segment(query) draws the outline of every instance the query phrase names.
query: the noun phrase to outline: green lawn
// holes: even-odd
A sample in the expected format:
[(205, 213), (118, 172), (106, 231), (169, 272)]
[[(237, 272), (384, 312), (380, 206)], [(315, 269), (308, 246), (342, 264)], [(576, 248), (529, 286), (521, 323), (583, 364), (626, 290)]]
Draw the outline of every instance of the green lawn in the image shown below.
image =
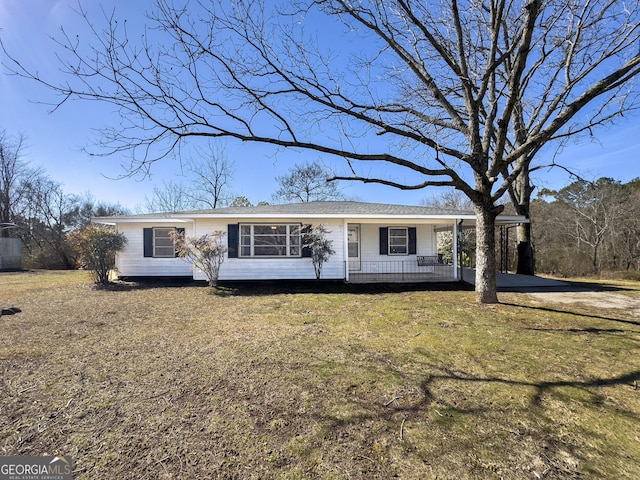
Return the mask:
[[(477, 305), (472, 291), (443, 286), (373, 287), (301, 285), (291, 294), (279, 285), (244, 285), (216, 295), (203, 286), (123, 285), (105, 291), (92, 287), (87, 273), (77, 272), (0, 273), (0, 307), (18, 306), (23, 312), (0, 318), (0, 455), (71, 454), (77, 479), (114, 479), (279, 478), (283, 479), (492, 478), (640, 478), (640, 310), (596, 309), (587, 305), (545, 303), (521, 293), (502, 294), (498, 306)], [(626, 282), (621, 293), (640, 302), (640, 284)]]

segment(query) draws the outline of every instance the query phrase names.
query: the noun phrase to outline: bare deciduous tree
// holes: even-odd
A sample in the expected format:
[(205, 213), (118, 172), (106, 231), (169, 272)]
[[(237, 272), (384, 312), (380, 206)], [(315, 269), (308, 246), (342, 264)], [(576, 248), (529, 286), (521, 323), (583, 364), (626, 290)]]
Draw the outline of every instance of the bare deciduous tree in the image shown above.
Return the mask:
[(640, 177), (625, 185), (630, 190), (628, 210), (629, 214), (623, 223), (616, 230), (619, 241), (620, 263), (619, 267), (625, 270), (629, 270), (633, 267), (640, 272), (640, 216), (636, 213), (640, 211)]
[(226, 155), (225, 150), (220, 144), (208, 143), (207, 149), (196, 149), (199, 158), (188, 161), (188, 167), (194, 177), (192, 192), (193, 198), (199, 208), (216, 208), (227, 205), (232, 202), (232, 195), (230, 191), (230, 185), (234, 172), (234, 162), (229, 159)]
[[(566, 240), (563, 245), (576, 252), (585, 252), (585, 257), (590, 259), (591, 264), (588, 273), (598, 273), (603, 265), (609, 267), (614, 265), (616, 259), (609, 259), (605, 262), (600, 258), (600, 254), (608, 238), (616, 242), (616, 229), (623, 229), (633, 225), (628, 220), (637, 217), (630, 187), (606, 177), (592, 182), (581, 180), (576, 181), (558, 191), (549, 191), (543, 192), (555, 198), (555, 212), (545, 222)], [(545, 247), (550, 249), (552, 240)]]
[(192, 190), (183, 183), (172, 180), (167, 181), (163, 180), (162, 184), (154, 186), (151, 197), (145, 196), (145, 202), (144, 209), (148, 212), (152, 213), (169, 212), (176, 212), (192, 210), (197, 208), (193, 199)]
[(75, 259), (66, 242), (66, 236), (72, 225), (70, 215), (76, 205), (75, 197), (64, 193), (61, 184), (51, 179), (43, 171), (37, 170), (27, 179), (22, 181), (20, 185), (21, 197), (19, 208), (19, 214), (16, 219), (17, 226), (16, 231), (22, 241), (27, 253), (26, 265), (42, 268), (61, 268), (67, 269), (75, 267)]
[[(262, 0), (239, 0), (233, 3), (160, 1), (150, 18), (156, 28), (147, 30), (138, 42), (128, 36), (126, 22), (118, 22), (115, 13), (101, 22), (86, 17), (95, 37), (89, 47), (65, 30), (58, 42), (68, 77), (62, 84), (51, 83), (17, 60), (12, 60), (13, 71), (38, 81), (63, 94), (62, 104), (68, 97), (109, 102), (121, 110), (122, 123), (104, 134), (101, 153), (130, 152), (140, 170), (170, 153), (191, 137), (227, 138), (319, 152), (344, 158), (350, 167), (349, 174), (335, 177), (408, 189), (447, 185), (461, 191), (473, 202), (477, 217), (476, 295), (479, 302), (496, 302), (495, 217), (504, 209), (497, 201), (522, 181), (526, 198), (528, 174), (540, 149), (546, 144), (582, 134), (636, 106), (637, 94), (628, 84), (640, 71), (640, 8), (638, 1), (584, 0), (432, 0), (424, 3), (410, 0), (298, 0), (277, 5)], [(338, 40), (350, 49), (330, 49)]]
[(206, 149), (196, 148), (197, 157), (184, 161), (184, 181), (163, 181), (161, 185), (155, 186), (151, 197), (145, 197), (145, 204), (144, 209), (149, 212), (172, 212), (212, 208), (228, 205), (232, 200), (232, 195), (230, 191), (230, 183), (233, 176), (234, 164), (227, 157), (223, 147), (217, 144), (209, 143)]
[(126, 215), (130, 213), (127, 209), (118, 203), (113, 204), (97, 200), (89, 191), (82, 195), (72, 195), (73, 206), (65, 215), (65, 222), (71, 230), (81, 230), (90, 225), (93, 217), (104, 216), (109, 216)]
[(344, 196), (340, 190), (336, 182), (329, 182), (328, 179), (334, 176), (332, 172), (317, 161), (315, 162), (307, 162), (303, 164), (297, 164), (289, 170), (288, 175), (276, 177), (276, 180), (280, 186), (273, 196), (275, 201), (297, 201), (301, 202), (343, 200)]
[(13, 138), (9, 137), (4, 130), (0, 130), (0, 236), (5, 237), (12, 236), (15, 226), (24, 193), (24, 189), (21, 188), (21, 184), (33, 174), (32, 170), (28, 166), (21, 158), (21, 152), (23, 148), (24, 141), (24, 137)]

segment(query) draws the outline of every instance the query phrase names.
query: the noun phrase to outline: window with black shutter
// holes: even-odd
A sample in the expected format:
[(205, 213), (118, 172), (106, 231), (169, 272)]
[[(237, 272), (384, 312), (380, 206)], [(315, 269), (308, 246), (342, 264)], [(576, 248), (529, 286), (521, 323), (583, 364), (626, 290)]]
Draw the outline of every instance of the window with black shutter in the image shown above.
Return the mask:
[(417, 253), (417, 233), (415, 227), (403, 227), (391, 226), (389, 227), (380, 227), (379, 232), (379, 251), (380, 255), (412, 255)]
[(143, 228), (143, 253), (144, 257), (163, 258), (172, 258), (177, 256), (175, 245), (175, 243), (171, 237), (171, 233), (175, 231), (184, 235), (185, 229), (183, 228), (169, 227), (155, 227), (151, 228)]
[(228, 258), (238, 258), (239, 232), (239, 224), (229, 224), (227, 228), (227, 238), (228, 242), (227, 249), (227, 254)]

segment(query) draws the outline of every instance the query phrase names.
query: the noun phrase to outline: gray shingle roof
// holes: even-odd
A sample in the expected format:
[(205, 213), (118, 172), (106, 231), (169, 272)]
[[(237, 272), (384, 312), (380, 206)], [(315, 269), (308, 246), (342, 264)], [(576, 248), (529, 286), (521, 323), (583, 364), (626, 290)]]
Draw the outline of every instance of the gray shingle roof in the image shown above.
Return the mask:
[(251, 206), (247, 207), (226, 207), (214, 209), (175, 213), (178, 215), (241, 215), (318, 215), (372, 215), (376, 216), (383, 215), (474, 215), (474, 211), (432, 208), (428, 207), (344, 201), (320, 201), (318, 202), (308, 202), (285, 204)]
[[(380, 219), (398, 217), (428, 220), (439, 219), (463, 219), (467, 222), (475, 223), (475, 212), (468, 210), (461, 210), (402, 205), (343, 201), (328, 201), (326, 202), (310, 202), (242, 207), (227, 207), (212, 209), (181, 212), (145, 214), (107, 217), (97, 217), (92, 220), (98, 223), (116, 224), (122, 222), (157, 221), (169, 222), (172, 220), (189, 221), (195, 218), (221, 216), (219, 217), (256, 218), (323, 218), (376, 218)], [(529, 222), (525, 217), (516, 215), (499, 215), (496, 220), (497, 224), (522, 223)]]

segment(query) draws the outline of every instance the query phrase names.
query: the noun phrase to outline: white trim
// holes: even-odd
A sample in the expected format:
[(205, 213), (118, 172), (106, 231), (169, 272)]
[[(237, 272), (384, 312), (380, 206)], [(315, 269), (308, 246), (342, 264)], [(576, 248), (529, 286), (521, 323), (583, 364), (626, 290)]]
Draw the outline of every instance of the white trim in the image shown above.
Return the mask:
[[(162, 216), (156, 217), (129, 217), (123, 216), (121, 217), (95, 217), (91, 219), (92, 223), (115, 225), (121, 223), (147, 223), (151, 224), (166, 223), (174, 224), (179, 223), (193, 223), (197, 220), (194, 218), (192, 219)], [(209, 217), (213, 219), (217, 217)]]
[[(394, 221), (399, 224), (412, 223), (419, 221), (428, 221), (433, 224), (439, 221), (444, 222), (452, 220), (457, 221), (464, 220), (466, 225), (474, 226), (476, 219), (475, 215), (399, 215), (335, 214), (312, 214), (308, 213), (290, 214), (250, 214), (226, 214), (205, 213), (201, 214), (173, 214), (169, 216), (147, 217), (126, 216), (112, 217), (94, 217), (91, 222), (103, 224), (132, 223), (192, 223), (199, 219), (221, 219), (254, 220), (267, 219), (290, 220), (303, 218), (308, 219), (342, 219), (351, 223), (381, 223), (381, 220), (392, 225)], [(495, 225), (507, 224), (530, 223), (529, 219), (523, 217), (509, 215), (511, 216), (497, 216)], [(406, 222), (411, 219), (413, 222)]]
[[(268, 205), (253, 207), (227, 207), (187, 212), (161, 212), (146, 214), (101, 217), (97, 217), (91, 220), (99, 223), (158, 222), (173, 222), (177, 221), (192, 222), (196, 219), (233, 219), (237, 221), (257, 221), (261, 219), (289, 221), (304, 218), (314, 221), (331, 220), (346, 220), (355, 223), (415, 223), (419, 222), (438, 223), (446, 223), (463, 220), (470, 225), (476, 224), (476, 213), (472, 210), (463, 210), (433, 209), (417, 206), (360, 202), (310, 202), (284, 205)], [(525, 216), (513, 215), (501, 215), (496, 218), (496, 224), (513, 223), (529, 223)]]
[(453, 226), (453, 253), (454, 277), (455, 280), (460, 280), (461, 276), (462, 266), (458, 264), (458, 223), (454, 221)]
[(349, 280), (349, 272), (348, 241), (348, 220), (344, 218), (343, 225), (343, 244), (346, 248), (343, 248), (343, 256), (344, 274), (344, 278), (347, 283)]

